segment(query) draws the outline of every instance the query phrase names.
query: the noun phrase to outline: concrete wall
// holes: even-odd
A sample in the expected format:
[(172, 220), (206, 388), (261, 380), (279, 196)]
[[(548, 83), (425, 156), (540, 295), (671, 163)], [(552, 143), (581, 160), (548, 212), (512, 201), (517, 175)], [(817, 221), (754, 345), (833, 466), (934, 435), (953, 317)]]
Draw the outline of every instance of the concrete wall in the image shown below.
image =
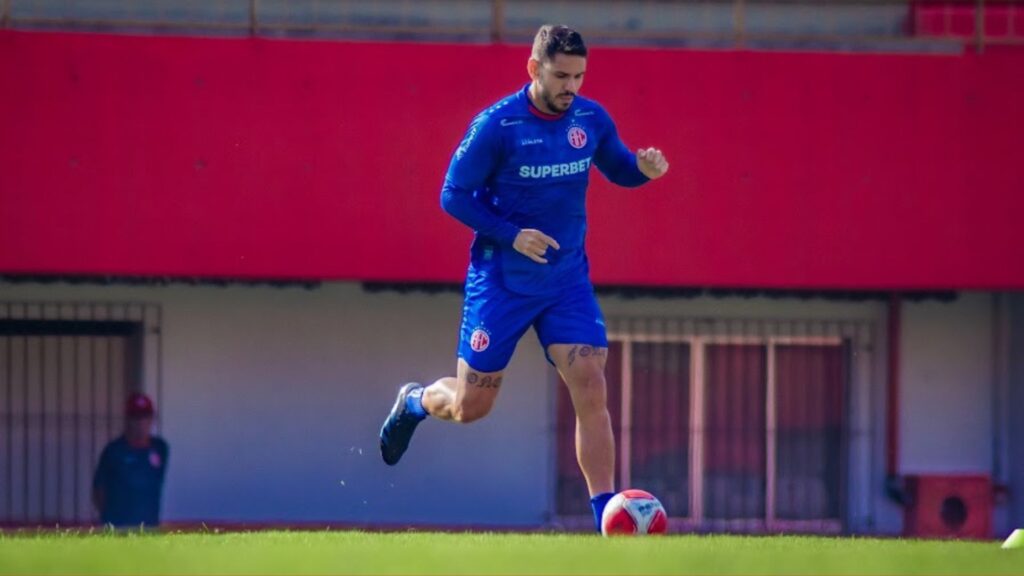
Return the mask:
[[(0, 284), (0, 300), (149, 301), (163, 306), (163, 374), (162, 431), (173, 447), (163, 510), (167, 520), (306, 521), (401, 524), (538, 525), (546, 522), (553, 507), (553, 378), (532, 332), (520, 343), (495, 410), (487, 419), (464, 428), (430, 420), (422, 426), (401, 465), (391, 469), (379, 462), (377, 432), (398, 385), (409, 380), (430, 381), (453, 370), (461, 301), (460, 294), (368, 293), (355, 284), (327, 284), (315, 289), (244, 286), (121, 286)], [(901, 467), (904, 472), (988, 471), (991, 464), (991, 296), (967, 293), (954, 301), (904, 304), (901, 418)], [(850, 483), (850, 527), (857, 532), (899, 533), (902, 511), (884, 497), (885, 303), (763, 298), (631, 299), (609, 296), (601, 300), (607, 318), (656, 317), (839, 320), (860, 320), (873, 327), (869, 345), (855, 352)], [(1020, 447), (1016, 447), (1016, 472), (1019, 483)], [(1014, 375), (1020, 383), (1020, 361)]]
[(1022, 346), (1019, 335), (1024, 332), (1024, 315), (1021, 311), (1021, 294), (999, 295), (988, 293), (963, 293), (953, 302), (930, 301), (906, 304), (904, 308), (901, 377), (901, 472), (905, 474), (939, 474), (976, 473), (992, 475), (994, 483), (1010, 483), (1010, 500), (997, 503), (993, 513), (993, 531), (996, 536), (1004, 535), (1022, 521), (1024, 449), (1020, 447), (1021, 427), (1019, 415), (1024, 409), (1021, 387)]
[(511, 367), (500, 405), (489, 419), (464, 430), (449, 429), (440, 422), (426, 422), (401, 466), (388, 469), (379, 459), (377, 432), (400, 383), (415, 379), (430, 380), (453, 371), (461, 298), (458, 294), (425, 295), (367, 294), (356, 284), (333, 284), (317, 289), (258, 287), (124, 287), (0, 285), (0, 300), (143, 300), (163, 304), (163, 401), (160, 410), (162, 431), (172, 448), (164, 501), (165, 520), (415, 522), (534, 525), (543, 521), (550, 504), (545, 490), (549, 476), (546, 370), (537, 345), (527, 337)]
[(990, 472), (992, 463), (993, 330), (992, 325), (992, 294), (967, 293), (952, 302), (929, 301), (904, 304), (902, 341), (901, 380), (901, 472), (908, 473)]
[[(392, 469), (379, 462), (377, 431), (392, 403), (397, 385), (410, 380), (432, 380), (453, 370), (460, 301), (458, 295), (364, 295), (357, 285), (332, 285), (316, 291), (265, 289), (171, 289), (165, 298), (166, 370), (165, 398), (166, 434), (174, 443), (176, 460), (168, 485), (168, 517), (258, 520), (343, 520), (357, 522), (404, 522), (459, 521), (518, 524), (539, 522), (548, 502), (529, 488), (543, 483), (549, 474), (540, 447), (546, 443), (544, 421), (526, 416), (544, 408), (542, 365), (524, 354), (509, 370), (517, 385), (509, 386), (501, 407), (488, 421), (458, 433), (437, 422), (427, 422), (402, 466)], [(507, 442), (509, 429), (519, 433), (517, 442)], [(513, 471), (521, 481), (506, 481)], [(426, 449), (443, 443), (444, 451)], [(502, 458), (489, 457), (498, 450)]]

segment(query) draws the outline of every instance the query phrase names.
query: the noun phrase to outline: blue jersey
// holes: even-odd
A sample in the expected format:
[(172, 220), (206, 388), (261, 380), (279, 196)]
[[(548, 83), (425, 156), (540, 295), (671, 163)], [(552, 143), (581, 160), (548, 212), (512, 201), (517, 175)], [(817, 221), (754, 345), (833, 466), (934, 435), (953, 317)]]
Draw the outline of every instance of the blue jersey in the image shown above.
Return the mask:
[[(452, 159), (442, 190), (442, 207), (477, 232), (471, 249), (470, 282), (498, 280), (510, 291), (531, 295), (547, 294), (590, 281), (584, 246), (586, 228), (585, 199), (591, 165), (596, 167), (611, 181), (622, 186), (637, 186), (649, 180), (637, 169), (635, 155), (623, 144), (608, 113), (597, 102), (577, 96), (568, 111), (556, 116), (543, 114), (529, 100), (526, 88), (497, 102), (474, 118)], [(547, 264), (536, 263), (513, 249), (513, 243), (520, 229), (537, 229), (558, 241), (561, 250), (549, 249), (546, 254)]]
[(149, 448), (133, 448), (123, 435), (108, 444), (102, 452), (94, 477), (93, 487), (104, 491), (105, 505), (101, 513), (101, 522), (117, 526), (157, 526), (159, 522), (159, 509), (168, 456), (168, 445), (163, 439), (153, 436)]

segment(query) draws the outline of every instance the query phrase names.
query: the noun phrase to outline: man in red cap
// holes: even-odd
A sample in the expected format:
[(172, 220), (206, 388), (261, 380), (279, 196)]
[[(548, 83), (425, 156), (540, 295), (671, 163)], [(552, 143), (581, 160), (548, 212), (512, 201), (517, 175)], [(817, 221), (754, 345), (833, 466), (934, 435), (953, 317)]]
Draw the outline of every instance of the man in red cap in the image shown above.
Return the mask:
[(158, 526), (160, 501), (168, 457), (168, 444), (161, 438), (151, 433), (155, 411), (151, 399), (143, 393), (131, 393), (125, 402), (125, 429), (123, 434), (109, 443), (103, 450), (94, 476), (93, 487), (93, 501), (103, 523), (117, 527)]

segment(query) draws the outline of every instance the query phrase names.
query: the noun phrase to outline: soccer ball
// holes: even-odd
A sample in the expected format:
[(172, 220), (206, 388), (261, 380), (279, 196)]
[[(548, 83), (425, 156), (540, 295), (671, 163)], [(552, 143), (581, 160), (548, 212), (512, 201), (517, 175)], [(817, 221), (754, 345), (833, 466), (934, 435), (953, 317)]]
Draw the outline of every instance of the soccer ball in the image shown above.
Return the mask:
[(629, 489), (621, 492), (612, 497), (606, 506), (602, 515), (601, 530), (604, 536), (630, 534), (640, 535), (647, 534), (665, 534), (668, 529), (668, 519), (664, 508), (658, 499), (648, 492), (637, 489)]

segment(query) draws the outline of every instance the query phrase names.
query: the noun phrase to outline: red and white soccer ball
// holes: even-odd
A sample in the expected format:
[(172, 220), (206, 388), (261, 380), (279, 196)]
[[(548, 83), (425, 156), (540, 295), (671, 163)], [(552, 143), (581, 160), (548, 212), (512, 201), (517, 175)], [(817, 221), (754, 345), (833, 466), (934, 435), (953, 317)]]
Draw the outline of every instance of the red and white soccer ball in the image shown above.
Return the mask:
[(668, 530), (668, 519), (665, 509), (658, 499), (648, 492), (637, 489), (627, 489), (613, 496), (606, 506), (602, 515), (601, 530), (604, 536), (624, 535), (665, 534)]

